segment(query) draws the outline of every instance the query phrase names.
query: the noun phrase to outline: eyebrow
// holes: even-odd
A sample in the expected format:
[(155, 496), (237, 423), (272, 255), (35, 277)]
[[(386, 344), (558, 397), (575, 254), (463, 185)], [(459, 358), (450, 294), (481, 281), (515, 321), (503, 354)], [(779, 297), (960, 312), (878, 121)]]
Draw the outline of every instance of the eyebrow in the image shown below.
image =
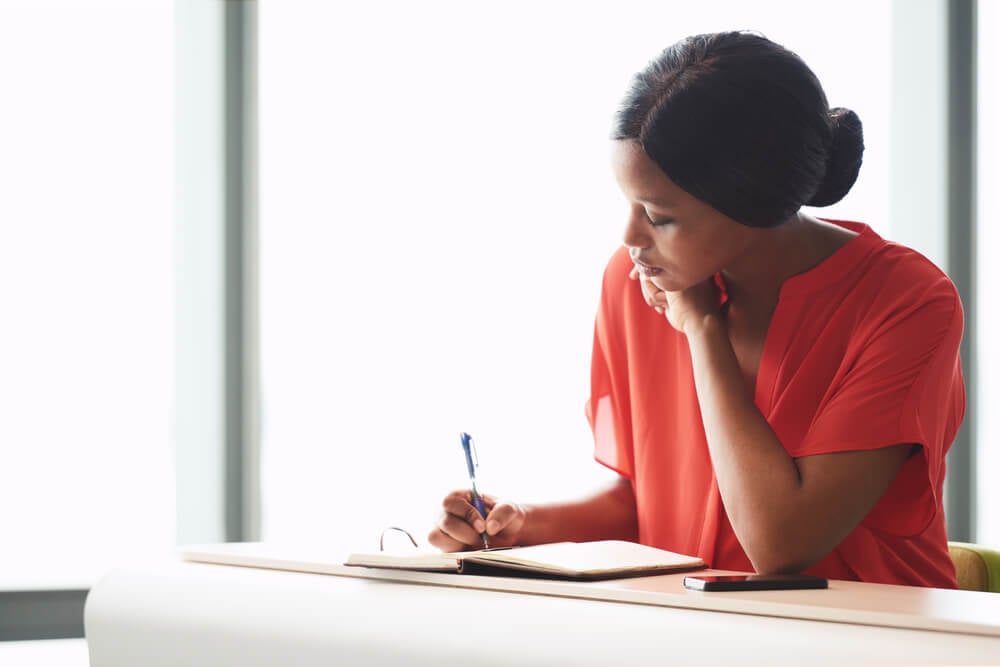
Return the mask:
[(656, 197), (648, 197), (642, 196), (637, 198), (637, 200), (643, 203), (652, 205), (658, 207), (672, 208), (675, 205), (672, 202), (655, 198)]

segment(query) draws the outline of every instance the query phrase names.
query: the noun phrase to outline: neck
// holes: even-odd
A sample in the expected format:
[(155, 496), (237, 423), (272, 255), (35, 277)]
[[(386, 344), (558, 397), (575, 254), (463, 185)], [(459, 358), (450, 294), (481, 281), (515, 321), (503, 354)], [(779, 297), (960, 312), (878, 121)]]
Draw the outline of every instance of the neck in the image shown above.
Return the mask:
[(723, 271), (731, 303), (744, 307), (753, 307), (758, 304), (771, 304), (776, 303), (781, 287), (787, 279), (816, 267), (857, 234), (800, 212), (784, 223), (773, 228), (761, 229), (738, 261)]

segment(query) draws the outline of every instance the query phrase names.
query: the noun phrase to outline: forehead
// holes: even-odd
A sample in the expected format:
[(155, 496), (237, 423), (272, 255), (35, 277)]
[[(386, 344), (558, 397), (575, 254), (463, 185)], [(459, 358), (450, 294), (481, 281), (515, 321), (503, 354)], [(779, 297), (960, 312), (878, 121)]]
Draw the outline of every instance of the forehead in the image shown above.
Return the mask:
[(668, 177), (646, 154), (640, 145), (634, 141), (614, 141), (611, 151), (612, 167), (619, 185), (628, 198), (641, 202), (667, 205), (686, 198), (687, 194), (675, 184)]

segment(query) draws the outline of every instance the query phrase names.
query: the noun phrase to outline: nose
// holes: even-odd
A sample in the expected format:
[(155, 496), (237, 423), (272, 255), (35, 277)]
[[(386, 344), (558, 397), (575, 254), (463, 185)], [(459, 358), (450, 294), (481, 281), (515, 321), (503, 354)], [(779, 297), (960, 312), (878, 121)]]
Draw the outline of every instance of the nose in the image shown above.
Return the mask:
[(651, 246), (650, 223), (643, 207), (632, 207), (629, 212), (623, 235), (623, 242), (625, 246), (629, 248), (643, 249)]

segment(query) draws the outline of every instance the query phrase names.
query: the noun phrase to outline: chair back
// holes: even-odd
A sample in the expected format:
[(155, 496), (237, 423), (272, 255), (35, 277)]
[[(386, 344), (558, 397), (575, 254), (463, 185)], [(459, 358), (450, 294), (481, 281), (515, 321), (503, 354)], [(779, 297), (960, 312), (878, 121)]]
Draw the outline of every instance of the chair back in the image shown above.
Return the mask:
[(949, 553), (955, 565), (959, 588), (965, 590), (1000, 592), (1000, 552), (977, 544), (958, 542), (949, 542)]

